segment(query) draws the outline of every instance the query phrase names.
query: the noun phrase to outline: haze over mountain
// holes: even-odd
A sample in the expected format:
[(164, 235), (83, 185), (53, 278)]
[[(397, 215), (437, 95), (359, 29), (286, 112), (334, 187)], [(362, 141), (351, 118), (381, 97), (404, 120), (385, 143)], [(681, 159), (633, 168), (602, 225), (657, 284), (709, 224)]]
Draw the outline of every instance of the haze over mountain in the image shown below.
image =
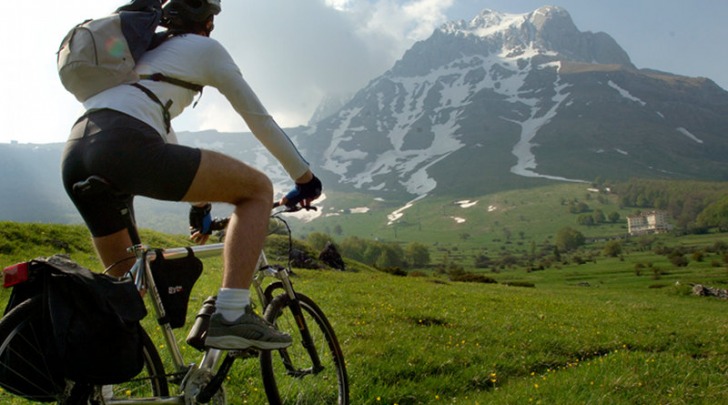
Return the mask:
[[(546, 6), (527, 14), (506, 14), (486, 9), (469, 21), (452, 21), (437, 29), (428, 39), (415, 44), (386, 72), (345, 101), (331, 99), (314, 114), (311, 125), (286, 130), (331, 190), (361, 192), (404, 202), (432, 195), (477, 196), (501, 190), (535, 186), (554, 181), (591, 181), (598, 177), (616, 180), (640, 177), (728, 181), (728, 93), (709, 79), (687, 77), (635, 67), (624, 50), (606, 33), (580, 32), (565, 9)], [(0, 219), (20, 220), (73, 217), (75, 213), (62, 190), (57, 170), (62, 144), (37, 146), (0, 144), (1, 189), (16, 191), (0, 196)], [(207, 133), (180, 133), (181, 143), (220, 150), (240, 158), (269, 173), (276, 182), (287, 188), (290, 181), (275, 160), (250, 135)]]

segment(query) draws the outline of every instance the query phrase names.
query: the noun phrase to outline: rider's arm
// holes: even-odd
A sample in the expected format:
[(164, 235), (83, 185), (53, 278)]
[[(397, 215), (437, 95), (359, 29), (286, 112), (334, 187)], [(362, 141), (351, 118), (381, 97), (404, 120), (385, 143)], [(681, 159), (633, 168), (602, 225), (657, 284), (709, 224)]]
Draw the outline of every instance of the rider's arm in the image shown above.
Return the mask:
[(237, 65), (227, 51), (219, 43), (215, 42), (208, 49), (209, 54), (205, 57), (205, 61), (215, 61), (209, 64), (208, 78), (213, 86), (217, 88), (229, 101), (235, 110), (239, 113), (255, 136), (279, 161), (292, 179), (296, 180), (304, 176), (309, 169), (309, 164), (301, 155), (288, 137), (267, 111), (243, 77)]

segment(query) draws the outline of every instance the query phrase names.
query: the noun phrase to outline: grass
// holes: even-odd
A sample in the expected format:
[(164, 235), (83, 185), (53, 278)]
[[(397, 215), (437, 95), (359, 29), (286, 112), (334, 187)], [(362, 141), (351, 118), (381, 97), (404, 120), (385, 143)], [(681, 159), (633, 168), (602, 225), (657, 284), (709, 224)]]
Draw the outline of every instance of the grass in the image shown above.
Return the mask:
[[(316, 300), (332, 322), (346, 357), (351, 387), (351, 399), (354, 404), (688, 404), (728, 403), (728, 325), (725, 321), (726, 301), (691, 295), (690, 284), (726, 285), (728, 270), (722, 256), (715, 254), (677, 269), (664, 257), (650, 252), (628, 251), (620, 258), (601, 257), (582, 265), (568, 264), (530, 273), (520, 267), (487, 274), (499, 283), (495, 284), (451, 282), (446, 276), (425, 272), (421, 277), (399, 277), (375, 271), (357, 263), (347, 263), (357, 271), (296, 270), (295, 288)], [(256, 358), (237, 363), (227, 386), (231, 404), (257, 404), (266, 403)], [(189, 317), (190, 321), (203, 299), (218, 287), (221, 267), (220, 259), (207, 259), (205, 272), (194, 289)], [(78, 247), (71, 248), (73, 259), (87, 260), (92, 253), (81, 240), (83, 232), (75, 228), (53, 228), (64, 235), (79, 235)], [(722, 235), (666, 240), (672, 245), (709, 246)], [(636, 263), (649, 263), (661, 269), (660, 274), (634, 271)], [(0, 257), (2, 267), (17, 259), (17, 252)], [(187, 347), (182, 352), (190, 362), (199, 357), (193, 349)], [(54, 253), (54, 245), (48, 244), (40, 254)], [(147, 327), (154, 331), (154, 319), (145, 319)], [(160, 243), (179, 241), (158, 236)], [(21, 236), (26, 225), (17, 225)], [(34, 233), (50, 231), (34, 227)], [(178, 339), (184, 341), (185, 330)]]

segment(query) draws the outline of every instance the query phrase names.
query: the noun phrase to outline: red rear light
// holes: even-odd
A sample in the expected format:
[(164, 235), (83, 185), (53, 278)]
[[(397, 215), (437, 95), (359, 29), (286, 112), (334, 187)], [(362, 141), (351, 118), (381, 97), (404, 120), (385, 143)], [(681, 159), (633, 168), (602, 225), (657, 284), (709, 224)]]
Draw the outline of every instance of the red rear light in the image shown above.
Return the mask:
[(27, 281), (29, 277), (29, 265), (28, 261), (23, 263), (19, 263), (8, 267), (3, 270), (3, 287), (8, 288)]

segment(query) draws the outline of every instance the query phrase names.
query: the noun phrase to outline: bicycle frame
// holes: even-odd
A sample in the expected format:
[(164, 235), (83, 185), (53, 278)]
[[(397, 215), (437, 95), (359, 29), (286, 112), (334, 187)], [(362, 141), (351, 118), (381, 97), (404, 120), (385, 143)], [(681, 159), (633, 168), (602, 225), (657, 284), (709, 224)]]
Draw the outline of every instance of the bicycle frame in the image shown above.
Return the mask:
[[(266, 396), (275, 403), (282, 402), (303, 387), (315, 389), (316, 381), (324, 381), (328, 390), (338, 395), (340, 404), (348, 404), (348, 385), (343, 356), (332, 327), (321, 310), (310, 297), (295, 292), (290, 277), (290, 261), (285, 267), (269, 263), (264, 252), (260, 253), (251, 286), (256, 291), (265, 320), (297, 336), (296, 344), (276, 351), (240, 350), (221, 350), (203, 347), (195, 342), (190, 345), (204, 352), (198, 363), (186, 363), (179, 343), (173, 331), (152, 270), (152, 263), (158, 256), (168, 260), (184, 258), (192, 252), (198, 259), (221, 255), (224, 243), (163, 249), (152, 249), (136, 240), (136, 244), (129, 249), (136, 259), (130, 271), (130, 277), (144, 297), (147, 307), (157, 318), (169, 356), (164, 367), (153, 343), (145, 334), (147, 376), (141, 375), (137, 381), (150, 380), (150, 386), (139, 390), (140, 397), (117, 395), (108, 398), (101, 387), (94, 388), (94, 395), (105, 403), (121, 405), (144, 404), (164, 404), (215, 403), (224, 403), (226, 396), (224, 384), (235, 361), (255, 357), (260, 359)], [(7, 334), (0, 343), (9, 342), (25, 333), (25, 324), (30, 314), (42, 314), (40, 301), (36, 298), (32, 305), (16, 308), (18, 312), (8, 318)], [(182, 389), (175, 394), (167, 391), (169, 382)], [(320, 380), (309, 380), (307, 376), (315, 376), (325, 372)], [(264, 282), (267, 277), (273, 277), (273, 282)], [(132, 388), (138, 382), (130, 379)], [(287, 381), (279, 392), (281, 381)], [(124, 392), (124, 384), (120, 384), (120, 392)], [(86, 395), (82, 387), (78, 395)], [(61, 395), (53, 391), (49, 391), (49, 395)], [(163, 380), (163, 386), (156, 385), (159, 380)], [(303, 385), (297, 384), (304, 381), (313, 381)], [(147, 396), (149, 391), (159, 396)], [(289, 248), (293, 245), (289, 235)], [(28, 342), (22, 336), (19, 341)], [(286, 222), (274, 214), (281, 222)], [(23, 302), (30, 301), (26, 296)], [(28, 333), (35, 333), (31, 328)]]
[[(163, 305), (152, 274), (150, 264), (156, 257), (158, 251), (143, 245), (135, 245), (128, 250), (136, 255), (137, 259), (130, 272), (139, 291), (144, 291), (150, 295), (151, 304), (157, 319), (165, 319), (166, 311)], [(289, 272), (287, 268), (272, 266), (268, 263), (265, 253), (261, 251), (252, 285), (264, 309), (268, 305), (269, 297), (263, 287), (263, 280), (267, 277), (273, 277), (281, 281), (281, 286), (291, 298), (295, 298), (295, 292), (288, 276)], [(172, 248), (161, 250), (164, 259), (173, 259), (182, 258), (188, 255), (190, 250), (199, 258), (219, 256), (223, 250), (224, 243), (215, 243), (213, 244)], [(184, 371), (190, 365), (185, 362), (173, 331), (168, 322), (160, 325), (165, 342), (177, 372)], [(212, 369), (218, 364), (224, 351), (210, 348), (205, 351), (203, 358), (197, 367)]]

